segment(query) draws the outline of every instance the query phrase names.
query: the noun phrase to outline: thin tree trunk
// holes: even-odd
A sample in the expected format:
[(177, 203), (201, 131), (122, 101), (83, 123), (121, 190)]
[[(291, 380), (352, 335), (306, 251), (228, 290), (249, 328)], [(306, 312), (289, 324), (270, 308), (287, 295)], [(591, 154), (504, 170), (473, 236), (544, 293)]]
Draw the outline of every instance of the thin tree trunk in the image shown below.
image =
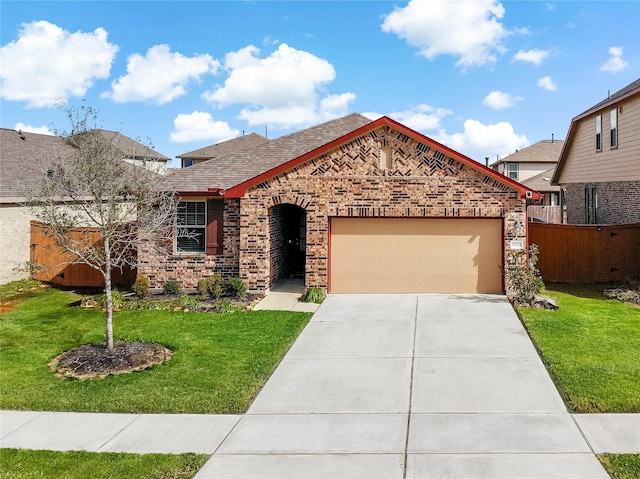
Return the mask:
[(105, 270), (104, 274), (105, 282), (106, 308), (106, 346), (109, 353), (114, 353), (113, 326), (113, 303), (112, 294), (111, 271), (111, 264), (109, 238), (105, 238), (104, 243), (105, 253), (106, 257), (105, 262)]

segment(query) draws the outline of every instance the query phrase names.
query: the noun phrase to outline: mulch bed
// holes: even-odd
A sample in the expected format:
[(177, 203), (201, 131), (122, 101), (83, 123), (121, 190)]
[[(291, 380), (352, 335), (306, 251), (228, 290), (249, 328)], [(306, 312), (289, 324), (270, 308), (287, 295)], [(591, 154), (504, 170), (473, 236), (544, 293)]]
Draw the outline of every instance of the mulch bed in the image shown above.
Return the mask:
[(171, 358), (173, 352), (164, 346), (156, 343), (142, 341), (134, 342), (123, 342), (114, 342), (114, 352), (110, 354), (104, 344), (95, 344), (83, 345), (63, 353), (55, 358), (49, 363), (49, 367), (60, 377), (68, 377), (78, 379), (103, 378), (107, 376), (133, 372), (142, 370), (154, 365), (162, 364)]

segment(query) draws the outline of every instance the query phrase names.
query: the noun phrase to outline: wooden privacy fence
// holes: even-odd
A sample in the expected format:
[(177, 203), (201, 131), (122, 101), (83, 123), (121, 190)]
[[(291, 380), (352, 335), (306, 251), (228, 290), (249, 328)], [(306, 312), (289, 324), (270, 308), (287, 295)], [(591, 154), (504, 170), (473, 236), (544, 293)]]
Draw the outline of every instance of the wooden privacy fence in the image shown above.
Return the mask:
[[(55, 244), (52, 238), (47, 235), (47, 225), (39, 222), (32, 221), (30, 229), (31, 241), (30, 240), (31, 250), (30, 259), (35, 268), (31, 276), (35, 279), (63, 286), (78, 287), (104, 287), (104, 279), (101, 273), (85, 264), (67, 264), (73, 258), (70, 254), (60, 250)], [(134, 283), (136, 275), (135, 269), (125, 267), (122, 272), (117, 268), (112, 269), (112, 281), (114, 285), (130, 285)], [(95, 228), (83, 228), (72, 231), (70, 235), (76, 240), (84, 240), (93, 244), (100, 241), (100, 234)]]
[(628, 279), (640, 277), (640, 224), (626, 225), (569, 225), (534, 223), (529, 223), (529, 242), (537, 244), (540, 249), (538, 267), (545, 281), (577, 283), (589, 283)]

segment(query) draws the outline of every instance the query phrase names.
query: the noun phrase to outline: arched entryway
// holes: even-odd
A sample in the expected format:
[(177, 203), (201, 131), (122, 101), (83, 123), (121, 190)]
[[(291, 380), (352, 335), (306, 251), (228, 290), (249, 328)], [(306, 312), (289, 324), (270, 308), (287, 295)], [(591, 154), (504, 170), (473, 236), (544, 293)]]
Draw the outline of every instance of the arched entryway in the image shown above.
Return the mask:
[(303, 208), (293, 204), (278, 204), (270, 209), (270, 255), (271, 261), (270, 282), (271, 286), (287, 279), (296, 278), (301, 280), (304, 285), (305, 277), (306, 249), (306, 212)]

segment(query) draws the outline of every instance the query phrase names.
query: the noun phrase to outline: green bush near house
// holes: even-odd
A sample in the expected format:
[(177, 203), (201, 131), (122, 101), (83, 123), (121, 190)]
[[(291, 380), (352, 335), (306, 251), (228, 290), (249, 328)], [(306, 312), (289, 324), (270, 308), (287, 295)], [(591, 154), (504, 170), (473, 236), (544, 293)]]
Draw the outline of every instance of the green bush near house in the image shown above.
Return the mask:
[(170, 295), (179, 295), (180, 293), (180, 284), (176, 281), (171, 280), (166, 282), (165, 283), (163, 287), (164, 293)]
[(144, 275), (138, 275), (135, 281), (132, 289), (139, 299), (145, 299), (149, 296), (150, 292), (150, 281), (148, 277)]
[(325, 295), (324, 291), (320, 288), (313, 287), (307, 289), (300, 298), (300, 301), (303, 302), (320, 304), (325, 300)]
[(197, 285), (197, 290), (200, 295), (206, 298), (210, 298), (217, 299), (222, 295), (223, 291), (223, 284), (224, 282), (221, 273), (215, 273), (208, 277), (200, 279)]
[(223, 286), (224, 294), (225, 296), (242, 298), (245, 297), (247, 290), (247, 285), (241, 278), (237, 277), (231, 277), (224, 282)]

